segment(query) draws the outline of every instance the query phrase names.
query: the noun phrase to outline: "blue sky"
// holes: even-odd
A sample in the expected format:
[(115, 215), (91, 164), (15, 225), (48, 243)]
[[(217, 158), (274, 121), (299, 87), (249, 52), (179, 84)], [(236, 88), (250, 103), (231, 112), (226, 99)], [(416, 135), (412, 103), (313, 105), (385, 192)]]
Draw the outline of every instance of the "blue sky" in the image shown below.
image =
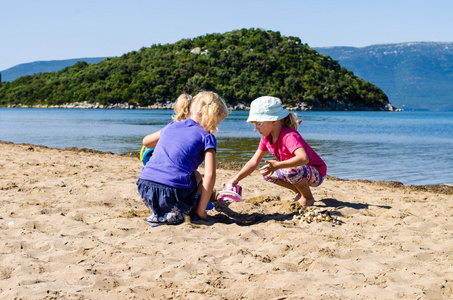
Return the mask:
[(417, 41), (432, 41), (453, 42), (453, 0), (271, 0), (225, 0), (194, 0), (190, 1), (152, 0), (0, 0), (0, 71), (24, 63), (43, 60), (55, 60), (88, 57), (119, 56), (125, 53), (155, 44), (173, 43), (184, 38), (190, 38), (211, 33), (222, 33), (241, 28), (261, 28), (267, 30), (278, 31), (285, 36), (297, 36), (311, 47), (346, 46), (364, 47), (375, 44)]

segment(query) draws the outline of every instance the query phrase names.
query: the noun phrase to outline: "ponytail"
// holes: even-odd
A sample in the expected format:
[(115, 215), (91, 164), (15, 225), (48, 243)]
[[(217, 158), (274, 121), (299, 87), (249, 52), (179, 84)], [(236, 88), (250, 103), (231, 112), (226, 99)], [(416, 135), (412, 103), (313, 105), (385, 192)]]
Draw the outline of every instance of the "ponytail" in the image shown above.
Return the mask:
[(178, 98), (174, 107), (174, 111), (175, 113), (172, 117), (173, 121), (176, 122), (184, 120), (189, 116), (189, 111), (192, 98), (190, 95), (186, 94), (181, 94)]
[(285, 117), (285, 118), (281, 120), (282, 125), (286, 126), (287, 127), (291, 128), (297, 131), (298, 129), (297, 118), (295, 114), (293, 113), (289, 113), (289, 115)]
[(217, 124), (218, 118), (225, 119), (229, 113), (229, 111), (224, 101), (220, 98), (218, 94), (214, 92), (204, 91), (199, 93), (194, 97), (193, 101), (193, 105), (191, 113), (198, 115), (200, 119), (200, 125), (208, 132), (212, 134), (218, 129)]

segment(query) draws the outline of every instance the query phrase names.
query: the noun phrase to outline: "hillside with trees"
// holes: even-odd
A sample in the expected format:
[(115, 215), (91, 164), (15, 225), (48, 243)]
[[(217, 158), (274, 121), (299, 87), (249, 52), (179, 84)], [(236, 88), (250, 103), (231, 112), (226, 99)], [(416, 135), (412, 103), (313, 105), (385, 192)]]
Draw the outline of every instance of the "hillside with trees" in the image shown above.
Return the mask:
[(372, 110), (382, 110), (388, 108), (388, 99), (384, 92), (374, 85), (356, 76), (350, 71), (340, 66), (337, 61), (320, 54), (296, 37), (286, 37), (277, 32), (252, 29), (233, 30), (223, 34), (213, 33), (191, 39), (184, 39), (173, 44), (157, 44), (127, 53), (120, 57), (108, 58), (94, 64), (79, 62), (58, 72), (42, 73), (21, 77), (12, 82), (1, 82), (0, 87), (0, 105), (59, 105), (76, 102), (99, 103), (103, 105), (125, 103), (138, 107), (146, 107), (153, 104), (174, 101), (179, 94), (186, 92), (193, 94), (201, 90), (217, 91), (229, 104), (242, 103), (248, 104), (257, 97), (264, 95), (271, 95), (281, 98), (285, 104), (301, 109)]

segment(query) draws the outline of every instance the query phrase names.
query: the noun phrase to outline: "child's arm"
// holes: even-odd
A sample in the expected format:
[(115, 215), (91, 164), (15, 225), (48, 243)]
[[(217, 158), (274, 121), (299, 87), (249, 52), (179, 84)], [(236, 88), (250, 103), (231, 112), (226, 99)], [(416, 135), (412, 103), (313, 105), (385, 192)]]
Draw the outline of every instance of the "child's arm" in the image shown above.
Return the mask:
[(229, 181), (232, 185), (236, 185), (239, 181), (251, 174), (259, 165), (259, 164), (264, 157), (266, 155), (267, 151), (263, 151), (259, 149), (258, 149), (253, 156), (244, 166), (236, 175), (233, 179)]
[(200, 200), (197, 209), (197, 214), (202, 220), (207, 218), (206, 208), (211, 196), (214, 186), (216, 178), (216, 153), (215, 149), (208, 149), (205, 153), (205, 172), (204, 177), (202, 183)]
[(295, 156), (287, 160), (282, 161), (270, 160), (266, 160), (265, 163), (268, 164), (259, 169), (261, 170), (263, 175), (267, 175), (271, 174), (277, 170), (279, 169), (295, 167), (307, 164), (309, 163), (309, 159), (307, 154), (304, 148), (302, 147), (296, 149), (293, 154), (295, 155)]
[(154, 148), (156, 145), (160, 137), (160, 130), (152, 134), (146, 136), (143, 140), (143, 145), (148, 148)]

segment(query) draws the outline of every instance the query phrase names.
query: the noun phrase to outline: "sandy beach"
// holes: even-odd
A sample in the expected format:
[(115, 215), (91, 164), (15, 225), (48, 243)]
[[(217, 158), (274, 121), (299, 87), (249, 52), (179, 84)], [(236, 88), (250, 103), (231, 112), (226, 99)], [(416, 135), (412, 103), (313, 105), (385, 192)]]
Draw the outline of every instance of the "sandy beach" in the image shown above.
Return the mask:
[[(407, 186), (394, 182), (349, 181), (328, 177), (320, 187), (311, 189), (316, 199), (315, 206), (341, 218), (341, 226), (327, 222), (298, 224), (299, 205), (292, 201), (292, 193), (261, 180), (258, 171), (242, 181), (244, 202), (213, 202), (216, 208), (208, 212), (208, 221), (153, 228), (143, 220), (150, 214), (138, 195), (135, 183), (142, 165), (137, 157), (92, 151), (85, 149), (54, 149), (41, 146), (0, 142), (0, 256), (0, 299), (453, 299), (453, 188), (449, 186)], [(236, 172), (233, 165), (219, 164), (216, 189)]]

